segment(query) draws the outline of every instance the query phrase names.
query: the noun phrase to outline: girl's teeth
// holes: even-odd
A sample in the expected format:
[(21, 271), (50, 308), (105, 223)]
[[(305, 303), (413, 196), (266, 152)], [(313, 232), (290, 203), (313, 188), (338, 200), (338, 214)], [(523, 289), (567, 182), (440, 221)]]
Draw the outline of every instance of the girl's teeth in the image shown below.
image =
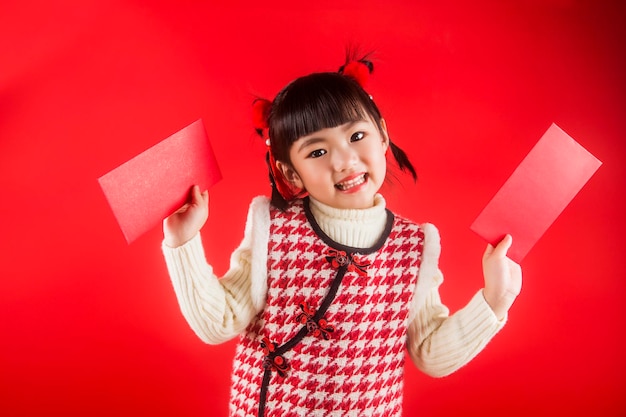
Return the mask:
[(338, 188), (345, 191), (353, 187), (361, 184), (364, 183), (365, 179), (364, 175), (361, 176), (354, 179), (337, 185)]

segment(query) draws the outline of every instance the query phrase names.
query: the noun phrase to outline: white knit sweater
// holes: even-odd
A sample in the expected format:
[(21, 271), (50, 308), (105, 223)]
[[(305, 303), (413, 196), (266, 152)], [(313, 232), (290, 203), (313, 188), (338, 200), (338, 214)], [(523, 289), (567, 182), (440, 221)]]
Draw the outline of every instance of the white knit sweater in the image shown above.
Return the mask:
[[(229, 269), (223, 277), (217, 277), (206, 260), (200, 234), (181, 246), (172, 249), (163, 243), (162, 248), (168, 269), (182, 313), (198, 337), (207, 343), (218, 344), (238, 336), (264, 307), (267, 284), (267, 245), (269, 237), (269, 200), (265, 197), (257, 197), (251, 202), (242, 243), (231, 255)], [(438, 230), (432, 224), (423, 224), (425, 242), (418, 280), (410, 311), (407, 344), (408, 354), (419, 369), (432, 376), (444, 376), (453, 372), (471, 360), (504, 325), (506, 318), (498, 320), (479, 290), (466, 306), (452, 315), (440, 299), (438, 289), (444, 278), (438, 267), (440, 244)], [(364, 210), (342, 210), (333, 208), (311, 199), (311, 211), (322, 230), (331, 238), (341, 244), (354, 247), (368, 247), (381, 236), (385, 223), (385, 199), (377, 194), (374, 207)]]

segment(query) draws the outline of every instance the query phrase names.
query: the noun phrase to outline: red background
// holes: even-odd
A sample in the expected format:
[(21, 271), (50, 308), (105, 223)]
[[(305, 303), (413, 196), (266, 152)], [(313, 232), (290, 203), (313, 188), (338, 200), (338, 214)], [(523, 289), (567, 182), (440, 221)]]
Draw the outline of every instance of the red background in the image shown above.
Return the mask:
[(524, 287), (505, 328), (472, 363), (450, 377), (433, 380), (407, 365), (405, 407), (407, 416), (618, 416), (626, 414), (625, 312), (626, 284), (624, 279), (626, 104), (625, 3), (620, 1), (571, 0), (399, 2), (317, 1), (314, 6), (293, 6), (294, 2), (232, 1), (222, 7), (189, 0), (170, 4), (129, 0), (104, 2), (13, 2), (0, 12), (0, 186), (2, 190), (0, 256), (0, 414), (8, 416), (189, 416), (226, 415), (234, 342), (208, 347), (197, 339), (181, 316), (160, 252), (161, 232), (158, 227), (128, 246), (97, 184), (98, 177), (200, 117), (204, 119), (225, 178), (211, 190), (211, 215), (204, 231), (207, 254), (219, 272), (226, 271), (228, 256), (241, 240), (248, 203), (253, 196), (268, 193), (262, 145), (252, 132), (248, 109), (254, 94), (272, 97), (288, 81), (307, 72), (335, 69), (342, 63), (345, 45), (356, 44), (378, 53), (370, 90), (387, 119), (392, 139), (407, 151), (421, 176), (415, 185), (405, 175), (385, 190), (391, 208), (415, 220), (435, 222), (442, 235), (443, 298), (453, 311), (463, 306), (481, 285), (480, 258), (485, 245), (468, 229), (473, 219), (553, 121), (605, 163), (524, 260)]

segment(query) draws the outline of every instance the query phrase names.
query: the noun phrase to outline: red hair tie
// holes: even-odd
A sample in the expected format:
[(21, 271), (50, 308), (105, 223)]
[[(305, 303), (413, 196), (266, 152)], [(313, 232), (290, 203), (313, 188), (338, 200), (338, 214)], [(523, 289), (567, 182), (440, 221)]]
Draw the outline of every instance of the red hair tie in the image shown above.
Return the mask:
[(253, 101), (252, 107), (252, 119), (255, 130), (262, 136), (264, 130), (269, 127), (268, 123), (269, 115), (272, 103), (266, 99), (258, 98)]
[(370, 74), (372, 70), (372, 64), (361, 60), (355, 60), (347, 63), (340, 68), (339, 72), (344, 75), (354, 79), (362, 88), (365, 88), (369, 79)]

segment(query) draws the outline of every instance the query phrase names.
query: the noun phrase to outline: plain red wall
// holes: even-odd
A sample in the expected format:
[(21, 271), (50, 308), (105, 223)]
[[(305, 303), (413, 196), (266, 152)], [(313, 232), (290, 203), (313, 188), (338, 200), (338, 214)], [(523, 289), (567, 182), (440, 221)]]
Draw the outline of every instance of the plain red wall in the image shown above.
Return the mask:
[(443, 298), (453, 311), (463, 306), (481, 285), (480, 260), (485, 244), (468, 229), (473, 219), (552, 122), (556, 123), (605, 163), (524, 260), (524, 287), (505, 328), (472, 363), (450, 377), (433, 380), (407, 365), (405, 407), (407, 416), (621, 416), (626, 414), (625, 306), (626, 286), (624, 276), (626, 116), (625, 2), (585, 0), (359, 2), (316, 1), (314, 6), (292, 6), (298, 2), (232, 2), (218, 8), (201, 1), (157, 2), (120, 0), (100, 3), (26, 1), (3, 5), (0, 15), (0, 217), (0, 413), (4, 416), (226, 416), (234, 342), (209, 347), (196, 338), (180, 314), (160, 251), (161, 232), (158, 228), (127, 246), (97, 183), (98, 177), (196, 119), (203, 117), (225, 178), (211, 190), (210, 219), (204, 230), (206, 251), (219, 273), (226, 270), (229, 254), (241, 240), (248, 203), (253, 196), (268, 193), (262, 145), (252, 131), (249, 115), (253, 94), (271, 97), (288, 81), (309, 71), (334, 70), (342, 63), (345, 45), (355, 44), (378, 51), (370, 91), (386, 116), (392, 138), (409, 153), (421, 177), (416, 185), (404, 177), (385, 190), (391, 209), (416, 220), (436, 223), (442, 235)]

